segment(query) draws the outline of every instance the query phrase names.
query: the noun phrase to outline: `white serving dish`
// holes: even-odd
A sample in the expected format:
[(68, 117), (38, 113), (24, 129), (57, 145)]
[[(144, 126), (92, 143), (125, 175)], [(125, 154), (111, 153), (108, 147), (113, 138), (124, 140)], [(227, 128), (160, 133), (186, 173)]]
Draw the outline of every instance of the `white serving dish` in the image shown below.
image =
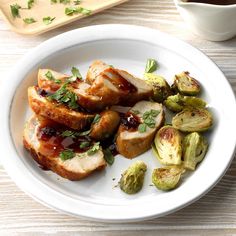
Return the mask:
[(230, 5), (217, 5), (201, 3), (189, 2), (182, 0), (174, 0), (175, 3), (181, 15), (188, 25), (191, 30), (205, 39), (212, 41), (222, 41), (230, 39), (236, 35), (236, 4)]
[[(17, 65), (9, 73), (9, 78), (4, 78), (0, 91), (0, 106), (2, 110), (0, 120), (0, 155), (1, 161), (8, 173), (20, 188), (37, 200), (48, 206), (71, 215), (80, 216), (94, 220), (109, 222), (127, 222), (144, 220), (165, 215), (184, 207), (197, 200), (212, 188), (220, 179), (228, 168), (233, 157), (236, 140), (234, 132), (236, 128), (236, 104), (233, 92), (229, 84), (223, 74), (211, 60), (198, 50), (183, 42), (158, 31), (142, 27), (125, 25), (99, 25), (79, 29), (64, 33), (46, 41), (35, 48), (21, 59)], [(202, 96), (209, 102), (210, 109), (214, 112), (215, 122), (214, 129), (207, 134), (210, 144), (209, 150), (204, 160), (198, 167), (196, 171), (189, 175), (177, 189), (169, 192), (161, 192), (150, 186), (152, 169), (160, 165), (150, 151), (136, 158), (145, 161), (148, 166), (144, 187), (138, 194), (130, 196), (125, 194), (118, 188), (112, 188), (117, 184), (121, 173), (135, 160), (129, 160), (117, 155), (113, 165), (102, 172), (97, 173), (82, 181), (72, 182), (61, 178), (49, 171), (42, 171), (23, 147), (22, 142), (22, 134), (24, 123), (31, 113), (28, 106), (27, 97), (27, 87), (36, 83), (36, 76), (38, 68), (43, 67), (50, 68), (67, 73), (72, 66), (78, 66), (84, 76), (90, 64), (94, 59), (101, 59), (108, 63), (127, 70), (142, 78), (147, 58), (156, 58), (159, 63), (158, 73), (166, 78), (170, 82), (175, 73), (187, 70), (200, 81), (204, 89)], [(115, 182), (111, 178), (116, 178)]]

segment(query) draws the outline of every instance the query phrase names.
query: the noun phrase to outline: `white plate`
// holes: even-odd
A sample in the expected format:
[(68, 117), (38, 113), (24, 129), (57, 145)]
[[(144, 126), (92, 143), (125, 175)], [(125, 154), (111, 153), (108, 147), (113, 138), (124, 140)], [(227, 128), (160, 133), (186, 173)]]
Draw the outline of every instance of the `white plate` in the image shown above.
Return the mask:
[[(1, 131), (0, 157), (5, 168), (17, 185), (37, 200), (55, 209), (77, 216), (81, 216), (95, 220), (114, 222), (124, 222), (137, 221), (162, 216), (175, 211), (193, 202), (212, 188), (223, 175), (232, 160), (236, 141), (235, 131), (236, 127), (236, 101), (230, 86), (224, 76), (214, 63), (198, 50), (185, 43), (160, 32), (142, 27), (123, 25), (103, 25), (84, 28), (68, 32), (48, 40), (37, 47), (25, 56), (12, 71), (11, 76), (4, 78), (4, 86), (0, 89), (2, 115), (0, 119)], [(140, 193), (130, 196), (121, 192), (119, 188), (114, 188), (120, 177), (121, 172), (129, 166), (134, 160), (129, 160), (117, 155), (113, 165), (104, 171), (93, 175), (84, 180), (77, 182), (72, 182), (61, 178), (51, 172), (41, 170), (22, 146), (22, 132), (25, 120), (29, 117), (29, 110), (27, 100), (27, 87), (36, 83), (36, 76), (38, 68), (48, 67), (63, 72), (68, 72), (72, 66), (78, 66), (84, 76), (90, 64), (94, 59), (101, 59), (108, 63), (127, 70), (137, 76), (142, 77), (147, 58), (156, 58), (159, 63), (158, 73), (163, 75), (170, 83), (174, 74), (186, 70), (199, 80), (204, 88), (203, 97), (208, 101), (215, 118), (214, 130), (207, 134), (210, 144), (209, 150), (204, 160), (198, 167), (196, 171), (189, 175), (177, 189), (169, 192), (161, 192), (150, 186), (150, 178), (152, 169), (160, 165), (150, 151), (137, 158), (145, 161), (148, 166), (144, 187)]]

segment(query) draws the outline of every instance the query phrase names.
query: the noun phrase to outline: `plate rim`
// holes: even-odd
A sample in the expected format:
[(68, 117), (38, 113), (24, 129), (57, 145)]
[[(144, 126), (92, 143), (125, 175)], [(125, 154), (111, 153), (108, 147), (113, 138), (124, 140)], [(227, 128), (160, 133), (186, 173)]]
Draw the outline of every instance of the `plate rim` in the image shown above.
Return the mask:
[[(228, 90), (231, 91), (231, 95), (234, 100), (234, 104), (236, 104), (234, 93), (228, 81), (215, 63), (199, 50), (189, 44), (157, 30), (152, 29), (140, 26), (116, 24), (108, 24), (106, 25), (102, 25), (90, 26), (66, 32), (43, 42), (25, 55), (16, 65), (8, 79), (10, 82), (16, 71), (21, 71), (21, 75), (26, 75), (30, 67), (24, 65), (31, 60), (31, 67), (32, 67), (40, 61), (53, 53), (82, 43), (100, 40), (115, 39), (129, 39), (136, 40), (141, 38), (146, 41), (153, 44), (153, 39), (148, 39), (147, 36), (160, 37), (168, 41), (174, 41), (179, 43), (183, 47), (194, 53), (199, 57), (207, 61), (214, 70), (223, 78)], [(88, 214), (75, 212), (70, 208), (70, 210), (60, 206), (60, 202), (55, 201), (50, 203), (45, 200), (45, 194), (41, 193), (33, 184), (37, 183), (40, 186), (53, 194), (58, 192), (51, 190), (28, 172), (28, 177), (32, 177), (36, 182), (32, 183), (28, 178), (26, 182), (26, 174), (22, 174), (15, 166), (10, 166), (11, 162), (1, 157), (1, 161), (7, 172), (16, 184), (31, 197), (49, 207), (68, 214), (70, 215), (83, 217), (94, 221), (120, 223), (123, 222), (134, 222), (163, 216), (176, 211), (194, 202), (200, 198), (213, 188), (223, 176), (230, 165), (234, 157), (236, 142), (236, 137), (234, 143), (234, 147), (229, 158), (227, 163), (218, 175), (218, 176), (211, 185), (201, 189), (200, 193), (179, 205), (160, 213), (145, 214), (134, 217), (115, 216), (112, 212), (109, 217), (107, 216), (95, 215), (91, 214), (92, 210), (87, 213)], [(9, 120), (11, 108), (11, 103), (14, 97), (17, 85), (3, 84), (6, 89), (10, 91), (7, 96), (9, 97), (7, 103), (5, 97), (4, 104), (1, 102), (6, 113), (0, 120), (0, 124), (5, 124), (4, 132), (8, 137), (4, 139), (4, 146), (3, 142), (0, 144), (2, 156), (7, 151), (16, 156), (19, 157), (16, 150), (6, 149), (14, 144), (10, 141), (10, 125)], [(123, 35), (115, 36), (111, 33), (118, 30), (122, 30), (128, 33), (128, 35)], [(75, 40), (72, 36), (77, 34), (81, 36)], [(63, 39), (64, 41), (64, 46), (58, 43)], [(31, 59), (36, 57), (36, 63)], [(96, 36), (94, 40), (94, 32), (96, 32)], [(47, 54), (43, 53), (47, 49)], [(87, 208), (87, 203), (83, 203)], [(93, 36), (93, 40), (91, 40), (91, 36)], [(18, 82), (22, 81), (18, 79)], [(21, 181), (23, 177), (24, 181)]]

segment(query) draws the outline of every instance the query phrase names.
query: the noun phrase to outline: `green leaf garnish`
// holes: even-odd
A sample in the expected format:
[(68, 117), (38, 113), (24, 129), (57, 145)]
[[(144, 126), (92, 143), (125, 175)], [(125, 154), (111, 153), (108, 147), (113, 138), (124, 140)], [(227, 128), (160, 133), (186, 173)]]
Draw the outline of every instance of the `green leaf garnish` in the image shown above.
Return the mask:
[(71, 76), (68, 80), (69, 82), (73, 82), (77, 80), (78, 79), (82, 80), (82, 75), (80, 73), (79, 69), (75, 68), (77, 67), (72, 67), (71, 72), (73, 76)]
[(87, 152), (88, 155), (92, 155), (96, 153), (100, 148), (100, 142), (96, 142), (93, 147), (90, 148)]
[(51, 0), (51, 3), (57, 3), (57, 0)]
[(142, 133), (146, 132), (147, 126), (147, 125), (143, 123), (142, 125), (141, 123), (138, 127), (138, 131), (141, 133)]
[(84, 15), (88, 15), (91, 14), (91, 10), (85, 9), (87, 8), (79, 7), (68, 7), (66, 8), (65, 9), (65, 14), (70, 16), (74, 14), (80, 13)]
[(79, 5), (81, 2), (81, 0), (75, 0), (74, 3), (75, 5)]
[(98, 123), (100, 121), (101, 117), (99, 114), (96, 114), (92, 123), (93, 124)]
[(28, 0), (27, 5), (29, 10), (30, 9), (31, 9), (34, 3), (34, 0)]
[(145, 132), (148, 126), (150, 128), (155, 128), (156, 123), (155, 118), (156, 117), (157, 117), (160, 112), (160, 111), (152, 109), (149, 111), (144, 112), (143, 116), (142, 114), (143, 123), (139, 125), (138, 130), (141, 133)]
[(76, 136), (77, 133), (74, 131), (68, 130), (66, 130), (62, 132), (61, 135), (63, 137), (67, 137), (76, 138), (77, 134)]
[(59, 0), (59, 2), (65, 4), (69, 4), (70, 2), (70, 0)]
[(82, 149), (90, 146), (90, 142), (86, 141), (80, 143), (80, 148)]
[(70, 91), (66, 88), (68, 84), (69, 83), (65, 83), (65, 84), (61, 86), (59, 90), (58, 90), (53, 94), (47, 97), (50, 100), (54, 100), (58, 102), (66, 105), (70, 108), (72, 109), (76, 109), (79, 108), (77, 101), (78, 98), (76, 94)]
[(19, 10), (20, 8), (21, 10), (21, 6), (17, 4), (12, 4), (14, 5), (10, 5), (11, 13), (14, 18), (19, 17), (20, 17)]
[(108, 147), (107, 149), (103, 150), (104, 158), (106, 162), (110, 165), (112, 165), (114, 162), (114, 157), (112, 153)]
[(91, 131), (92, 130), (89, 130), (85, 131), (77, 133), (78, 136), (84, 136), (88, 135)]
[(36, 22), (37, 21), (33, 18), (24, 18), (23, 21), (27, 24), (31, 24)]
[(44, 75), (46, 76), (48, 80), (52, 81), (58, 84), (60, 84), (62, 81), (58, 79), (55, 79), (55, 78), (51, 72), (51, 71), (48, 70), (46, 74)]
[(66, 161), (64, 160), (72, 159), (75, 155), (75, 154), (72, 150), (68, 149), (65, 150), (61, 152), (60, 151), (59, 157), (62, 159), (60, 160)]
[(43, 22), (46, 26), (47, 25), (51, 24), (56, 17), (52, 17), (48, 16), (49, 17), (45, 17), (43, 18)]
[(145, 72), (147, 73), (151, 73), (157, 70), (158, 65), (156, 60), (152, 59), (148, 59), (146, 65)]

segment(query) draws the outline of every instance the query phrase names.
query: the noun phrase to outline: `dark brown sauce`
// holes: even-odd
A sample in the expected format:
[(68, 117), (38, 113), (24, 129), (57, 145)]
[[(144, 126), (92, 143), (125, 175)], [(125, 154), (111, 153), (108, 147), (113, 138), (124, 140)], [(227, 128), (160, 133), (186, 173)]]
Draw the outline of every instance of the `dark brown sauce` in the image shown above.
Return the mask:
[(37, 92), (40, 96), (45, 97), (49, 96), (53, 93), (51, 93), (43, 89), (37, 87)]
[[(106, 76), (106, 80), (107, 79), (115, 86), (120, 90), (121, 90), (126, 93), (133, 93), (137, 92), (137, 88), (131, 83), (121, 76), (117, 71), (112, 68), (107, 68), (104, 73), (102, 73), (105, 78)], [(112, 75), (110, 76), (106, 75), (108, 74)]]
[(189, 2), (204, 3), (209, 4), (220, 5), (229, 5), (236, 4), (236, 0), (190, 0), (186, 1)]
[(123, 114), (125, 113), (120, 113), (121, 120), (121, 124), (122, 124), (124, 128), (130, 131), (135, 131), (139, 128), (138, 127), (141, 123), (140, 118), (133, 113), (131, 112), (126, 112), (128, 113)]
[[(93, 143), (89, 136), (71, 137), (62, 137), (62, 132), (69, 129), (59, 124), (50, 121), (46, 121), (43, 125), (42, 124), (38, 131), (37, 136), (40, 141), (40, 148), (39, 152), (43, 155), (53, 157), (58, 157), (61, 152), (67, 149), (69, 149), (73, 151), (74, 152), (79, 153), (87, 151), (91, 146)], [(80, 148), (80, 144), (85, 141), (90, 143), (90, 147)]]

